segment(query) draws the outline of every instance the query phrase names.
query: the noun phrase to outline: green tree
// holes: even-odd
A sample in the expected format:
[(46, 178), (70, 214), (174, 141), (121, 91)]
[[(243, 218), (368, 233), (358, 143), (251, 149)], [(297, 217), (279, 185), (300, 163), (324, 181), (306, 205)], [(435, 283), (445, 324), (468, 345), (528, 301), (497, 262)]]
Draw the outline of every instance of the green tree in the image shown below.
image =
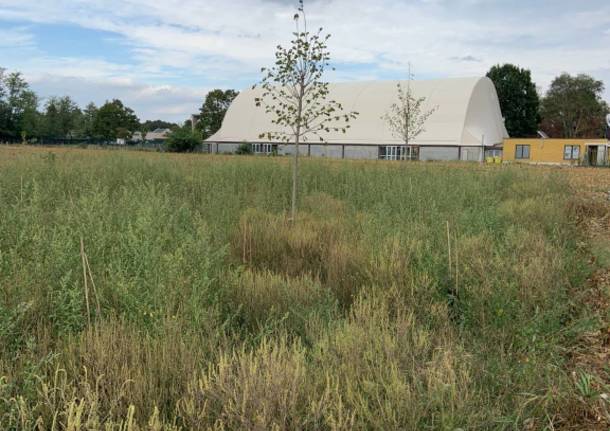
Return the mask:
[(239, 93), (234, 90), (225, 90), (215, 89), (207, 94), (200, 110), (200, 118), (197, 124), (197, 129), (201, 131), (203, 138), (206, 139), (214, 134), (221, 128), (224, 117), (230, 105)]
[(564, 73), (553, 81), (546, 95), (542, 101), (542, 128), (550, 137), (565, 138), (586, 138), (603, 137), (605, 116), (608, 112), (608, 105), (602, 98), (604, 87), (603, 82), (588, 75), (582, 74), (574, 76)]
[(14, 138), (33, 134), (36, 130), (38, 99), (34, 92), (29, 89), (29, 85), (19, 72), (7, 73), (5, 69), (0, 68), (0, 134)]
[(95, 134), (94, 130), (96, 117), (97, 117), (98, 109), (96, 105), (91, 101), (85, 108), (82, 112), (79, 123), (77, 127), (77, 134), (79, 137), (90, 138), (94, 138)]
[(42, 121), (41, 115), (38, 111), (39, 100), (37, 95), (32, 91), (27, 91), (22, 94), (22, 105), (23, 109), (19, 119), (19, 126), (18, 128), (23, 141), (25, 141), (29, 138), (39, 135)]
[(7, 91), (4, 83), (5, 77), (6, 69), (0, 67), (0, 138), (9, 136), (10, 130), (10, 112), (7, 99)]
[(141, 127), (141, 131), (144, 132), (144, 131), (148, 132), (152, 131), (156, 129), (168, 129), (173, 130), (179, 128), (178, 124), (161, 120), (148, 120), (143, 122)]
[(487, 75), (494, 83), (496, 88), (506, 128), (510, 136), (517, 137), (525, 137), (536, 136), (540, 120), (539, 111), (540, 99), (535, 85), (532, 80), (530, 71), (511, 64), (505, 64), (501, 66), (497, 65), (492, 67)]
[(124, 106), (120, 100), (115, 99), (110, 102), (107, 102), (100, 107), (95, 118), (93, 128), (93, 132), (95, 136), (105, 139), (107, 141), (114, 141), (118, 138), (130, 138), (132, 134), (140, 128), (140, 124), (138, 119), (133, 110)]
[(328, 99), (328, 83), (322, 81), (323, 74), (330, 61), (330, 54), (327, 48), (327, 41), (331, 35), (322, 36), (322, 28), (312, 34), (307, 29), (307, 23), (302, 0), (295, 16), (296, 30), (288, 48), (278, 46), (275, 55), (276, 60), (274, 67), (261, 69), (264, 75), (260, 84), (262, 91), (261, 96), (255, 99), (256, 106), (264, 106), (266, 113), (273, 116), (272, 123), (278, 126), (279, 131), (263, 133), (259, 137), (295, 144), (294, 150), (292, 176), (291, 217), (294, 222), (296, 218), (299, 168), (299, 143), (307, 141), (312, 135), (324, 143), (324, 134), (332, 131), (345, 133), (349, 125), (349, 121), (357, 116), (356, 112), (343, 113), (343, 106), (336, 101)]
[(77, 130), (80, 126), (83, 114), (77, 104), (68, 96), (62, 97), (53, 97), (48, 100), (45, 106), (45, 110), (43, 118), (44, 128), (44, 136), (51, 138), (64, 138), (78, 135)]
[(174, 130), (170, 133), (166, 141), (166, 147), (168, 151), (175, 152), (192, 152), (202, 141), (201, 136), (199, 132), (193, 132), (190, 126), (186, 126)]

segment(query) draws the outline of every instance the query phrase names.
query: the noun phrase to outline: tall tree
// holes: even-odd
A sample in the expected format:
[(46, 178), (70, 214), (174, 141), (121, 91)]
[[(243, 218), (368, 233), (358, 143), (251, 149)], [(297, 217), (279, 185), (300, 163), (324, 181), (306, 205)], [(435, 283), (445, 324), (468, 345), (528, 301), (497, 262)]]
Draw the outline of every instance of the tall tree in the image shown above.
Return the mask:
[(38, 98), (29, 88), (28, 84), (19, 72), (14, 72), (7, 74), (5, 69), (0, 69), (0, 133), (9, 137), (18, 137), (33, 132), (34, 124), (38, 102)]
[(400, 82), (397, 84), (398, 102), (391, 105), (390, 109), (383, 117), (387, 123), (393, 135), (404, 142), (404, 160), (411, 159), (408, 156), (409, 146), (415, 138), (425, 131), (425, 124), (428, 118), (436, 111), (437, 107), (429, 109), (423, 109), (426, 97), (415, 97), (411, 84), (412, 80), (412, 76), (410, 70), (406, 88)]
[(18, 122), (18, 130), (23, 141), (27, 141), (27, 138), (34, 137), (40, 133), (41, 123), (41, 116), (38, 111), (39, 99), (37, 95), (32, 91), (28, 90), (21, 95), (21, 102), (22, 110)]
[(81, 137), (87, 138), (91, 138), (95, 137), (94, 126), (95, 128), (95, 121), (97, 116), (98, 110), (97, 106), (91, 101), (85, 108), (82, 112), (79, 123), (77, 129), (77, 135)]
[(8, 105), (7, 94), (7, 90), (5, 84), (5, 79), (6, 69), (0, 67), (0, 138), (8, 136), (10, 132), (10, 110)]
[(62, 97), (51, 97), (47, 102), (45, 106), (44, 119), (44, 136), (51, 138), (64, 138), (76, 135), (79, 126), (81, 122), (82, 112), (76, 103), (68, 96)]
[(550, 137), (565, 138), (584, 138), (603, 137), (605, 117), (608, 112), (608, 104), (601, 98), (605, 88), (603, 82), (595, 79), (588, 75), (582, 74), (575, 76), (564, 73), (553, 81), (546, 95), (542, 101), (542, 128)]
[(109, 141), (113, 141), (119, 138), (129, 138), (133, 133), (139, 129), (140, 125), (139, 121), (133, 110), (124, 106), (120, 100), (114, 99), (100, 107), (95, 118), (93, 129), (94, 135)]
[(313, 136), (324, 142), (324, 134), (332, 131), (345, 133), (349, 125), (349, 121), (357, 116), (356, 112), (344, 113), (342, 105), (336, 101), (328, 99), (329, 92), (328, 83), (322, 81), (323, 72), (329, 66), (330, 54), (327, 48), (327, 41), (331, 35), (322, 36), (322, 28), (313, 33), (308, 32), (303, 0), (300, 0), (297, 14), (294, 17), (296, 28), (288, 49), (278, 45), (275, 55), (276, 60), (274, 67), (261, 69), (264, 75), (260, 84), (263, 94), (255, 99), (256, 106), (264, 106), (266, 113), (273, 116), (271, 122), (277, 126), (279, 131), (269, 131), (260, 135), (261, 138), (294, 144), (292, 179), (291, 216), (293, 223), (296, 219), (299, 166), (299, 144), (306, 141)]
[(203, 139), (206, 139), (214, 134), (221, 128), (224, 117), (232, 101), (236, 98), (239, 93), (234, 90), (225, 90), (215, 89), (207, 94), (200, 110), (200, 118), (196, 126), (201, 132), (203, 136)]
[(532, 80), (530, 71), (511, 64), (505, 64), (501, 66), (497, 65), (492, 67), (487, 75), (494, 83), (497, 91), (502, 112), (505, 122), (506, 128), (510, 136), (517, 137), (525, 137), (536, 136), (540, 119), (539, 114), (540, 99), (535, 85)]
[(168, 129), (173, 130), (179, 128), (178, 124), (161, 120), (147, 120), (142, 123), (141, 130), (148, 132), (152, 131), (156, 129)]

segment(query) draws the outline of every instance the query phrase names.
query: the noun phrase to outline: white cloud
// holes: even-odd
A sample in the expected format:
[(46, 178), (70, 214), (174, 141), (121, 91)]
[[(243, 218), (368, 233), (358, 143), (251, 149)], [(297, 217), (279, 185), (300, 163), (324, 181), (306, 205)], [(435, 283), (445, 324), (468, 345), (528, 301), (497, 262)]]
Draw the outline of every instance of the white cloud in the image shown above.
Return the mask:
[(9, 47), (12, 48), (17, 47), (21, 48), (33, 46), (34, 41), (33, 36), (26, 27), (11, 27), (9, 28), (0, 28), (0, 49)]
[[(512, 62), (532, 70), (534, 79), (544, 89), (560, 72), (589, 73), (610, 83), (610, 5), (601, 0), (583, 0), (576, 2), (565, 0), (512, 1), (482, 0), (416, 0), (408, 2), (400, 0), (317, 0), (307, 4), (310, 28), (322, 26), (333, 34), (329, 44), (338, 70), (330, 75), (330, 79), (354, 79), (404, 76), (410, 61), (418, 77), (482, 75), (493, 64)], [(131, 64), (117, 64), (94, 58), (48, 58), (43, 54), (17, 65), (34, 77), (75, 77), (85, 82), (106, 82), (118, 91), (127, 91), (116, 83), (121, 79), (140, 89), (148, 88), (156, 98), (161, 92), (158, 82), (183, 82), (184, 88), (171, 87), (174, 99), (180, 94), (184, 102), (172, 104), (172, 115), (186, 115), (196, 109), (189, 99), (187, 87), (196, 76), (207, 86), (228, 86), (239, 87), (256, 78), (259, 68), (272, 62), (275, 45), (289, 40), (293, 26), (294, 2), (281, 0), (171, 0), (152, 2), (145, 0), (0, 0), (0, 18), (36, 23), (65, 23), (113, 33), (132, 50)], [(24, 31), (22, 41), (29, 44), (28, 34)], [(164, 106), (154, 109), (163, 115)]]

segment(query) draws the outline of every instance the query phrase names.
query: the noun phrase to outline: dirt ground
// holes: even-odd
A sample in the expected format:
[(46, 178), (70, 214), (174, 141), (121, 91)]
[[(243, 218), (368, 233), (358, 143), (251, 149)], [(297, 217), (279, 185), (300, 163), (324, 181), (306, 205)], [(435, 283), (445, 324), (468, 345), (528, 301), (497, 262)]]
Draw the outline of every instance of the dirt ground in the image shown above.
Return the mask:
[(580, 295), (589, 306), (592, 316), (587, 316), (596, 320), (595, 329), (585, 333), (579, 340), (570, 353), (570, 364), (576, 392), (580, 396), (582, 416), (578, 417), (566, 418), (566, 429), (610, 430), (610, 168), (574, 168), (564, 170), (575, 193), (575, 208), (579, 226), (585, 231), (587, 242), (582, 246), (590, 258), (590, 262), (594, 270), (585, 286), (579, 286), (574, 295)]

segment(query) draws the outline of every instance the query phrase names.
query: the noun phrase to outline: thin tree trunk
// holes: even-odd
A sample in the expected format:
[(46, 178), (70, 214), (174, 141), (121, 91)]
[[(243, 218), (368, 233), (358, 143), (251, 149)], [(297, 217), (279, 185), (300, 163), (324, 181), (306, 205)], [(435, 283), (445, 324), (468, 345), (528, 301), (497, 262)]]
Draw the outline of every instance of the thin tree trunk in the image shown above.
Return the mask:
[(293, 161), (292, 191), (291, 206), (291, 219), (294, 223), (296, 219), (297, 205), (298, 182), (299, 160), (299, 154), (300, 126), (297, 126), (297, 133), (295, 137), (295, 151)]
[(292, 195), (291, 204), (291, 221), (296, 223), (297, 202), (298, 186), (299, 164), (299, 148), (301, 128), (301, 120), (303, 104), (304, 90), (304, 85), (301, 79), (297, 115), (297, 124), (295, 138), (295, 151), (293, 161)]

